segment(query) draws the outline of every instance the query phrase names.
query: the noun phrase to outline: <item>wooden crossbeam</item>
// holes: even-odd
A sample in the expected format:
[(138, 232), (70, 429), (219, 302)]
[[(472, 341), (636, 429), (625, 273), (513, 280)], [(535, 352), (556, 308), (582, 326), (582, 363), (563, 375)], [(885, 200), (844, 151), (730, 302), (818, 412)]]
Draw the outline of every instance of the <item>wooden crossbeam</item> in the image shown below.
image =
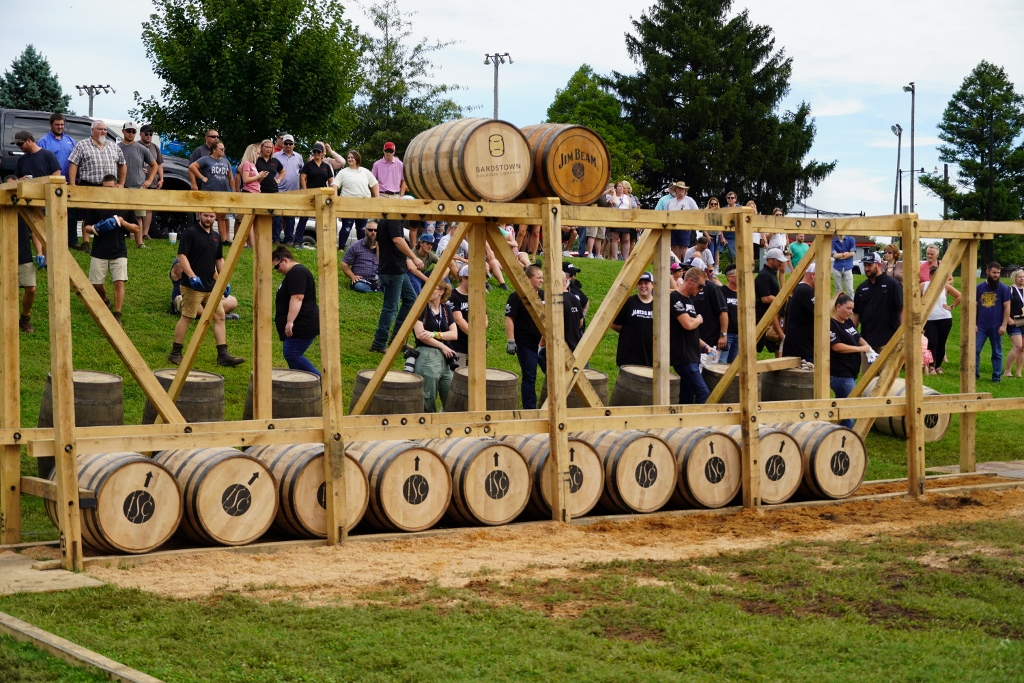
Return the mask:
[[(57, 488), (54, 481), (37, 477), (21, 477), (20, 487), (23, 493), (54, 501), (58, 500), (57, 495)], [(83, 509), (96, 508), (95, 492), (84, 488), (78, 488), (79, 507)]]

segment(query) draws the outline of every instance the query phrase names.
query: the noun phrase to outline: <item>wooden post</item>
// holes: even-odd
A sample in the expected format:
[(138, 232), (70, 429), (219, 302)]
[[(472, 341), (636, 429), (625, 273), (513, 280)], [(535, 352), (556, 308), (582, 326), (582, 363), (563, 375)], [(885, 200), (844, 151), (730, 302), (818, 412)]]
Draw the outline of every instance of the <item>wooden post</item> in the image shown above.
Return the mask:
[[(976, 392), (976, 335), (977, 313), (976, 295), (979, 241), (971, 238), (967, 243), (964, 256), (961, 261), (961, 290), (960, 341), (960, 392)], [(960, 414), (960, 473), (976, 472), (975, 444), (976, 440), (976, 417), (974, 412), (966, 412)]]
[[(486, 411), (486, 370), (487, 366), (486, 347), (487, 312), (486, 301), (487, 268), (486, 263), (486, 224), (478, 223), (472, 225), (469, 231), (469, 297), (471, 333), (468, 342), (469, 353), (468, 380), (468, 411)], [(450, 245), (451, 248), (458, 249), (458, 244)]]
[[(753, 248), (751, 222), (752, 210), (746, 209), (736, 219), (736, 245), (739, 305), (738, 310), (739, 368), (739, 386), (741, 441), (742, 497), (744, 508), (757, 509), (760, 505), (759, 423), (757, 415), (758, 391), (755, 305)], [(770, 310), (764, 319), (773, 314)]]
[(919, 272), (920, 251), (917, 218), (917, 214), (908, 214), (903, 220), (903, 260), (904, 266), (903, 299), (905, 383), (906, 408), (905, 417), (907, 444), (907, 471), (909, 492), (911, 496), (922, 496), (925, 490), (925, 465), (923, 407), (923, 365), (921, 340), (925, 315), (922, 309), (922, 301), (919, 278), (914, 276)]
[(831, 247), (828, 236), (818, 235), (813, 243), (813, 247), (803, 258), (814, 258), (815, 268), (815, 304), (814, 393), (815, 399), (828, 399), (830, 395), (830, 337), (832, 310), (831, 301)]
[(275, 312), (274, 303), (272, 253), (274, 247), (272, 239), (272, 217), (268, 215), (258, 215), (255, 224), (255, 240), (253, 278), (253, 366), (252, 375), (253, 397), (253, 419), (272, 419), (272, 370), (273, 366), (272, 347), (275, 330)]
[(653, 272), (655, 281), (653, 311), (653, 405), (670, 405), (678, 401), (678, 396), (670, 396), (670, 325), (675, 324), (669, 307), (671, 287), (671, 280), (669, 268), (671, 230), (660, 230), (653, 260)]
[[(20, 429), (20, 346), (18, 320), (20, 316), (18, 277), (17, 249), (9, 247), (17, 244), (18, 236), (17, 209), (9, 203), (0, 207), (0, 238), (9, 248), (0, 250), (0, 429)], [(0, 448), (0, 544), (12, 544), (20, 542), (21, 523), (20, 508), (20, 446), (11, 443)]]

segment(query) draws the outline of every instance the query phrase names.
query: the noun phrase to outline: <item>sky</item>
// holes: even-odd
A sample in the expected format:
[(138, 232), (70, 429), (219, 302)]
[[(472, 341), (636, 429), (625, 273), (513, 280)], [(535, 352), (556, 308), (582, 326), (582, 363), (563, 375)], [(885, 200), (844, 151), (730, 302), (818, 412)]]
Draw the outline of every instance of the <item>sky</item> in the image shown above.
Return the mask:
[[(793, 109), (801, 101), (809, 102), (818, 130), (809, 159), (838, 162), (835, 172), (816, 189), (807, 203), (823, 210), (879, 215), (892, 213), (896, 170), (897, 140), (890, 127), (897, 122), (903, 127), (902, 168), (910, 170), (911, 96), (901, 90), (910, 80), (916, 83), (915, 168), (940, 169), (937, 125), (950, 98), (973, 68), (983, 59), (1003, 67), (1020, 92), (1024, 91), (1024, 54), (1019, 35), (1024, 26), (1024, 4), (1018, 0), (985, 0), (967, 5), (949, 0), (864, 0), (841, 3), (799, 0), (737, 0), (732, 11), (748, 11), (753, 22), (772, 27), (778, 48), (794, 61), (791, 90), (780, 109)], [(521, 127), (543, 121), (555, 93), (584, 62), (600, 73), (630, 73), (637, 69), (626, 54), (624, 36), (651, 4), (650, 0), (569, 2), (565, 0), (518, 0), (513, 3), (471, 3), (463, 0), (399, 1), (403, 11), (413, 12), (414, 36), (458, 42), (433, 55), (437, 81), (463, 85), (454, 98), (462, 104), (477, 107), (469, 115), (487, 117), (493, 113), (493, 67), (483, 65), (484, 53), (509, 53), (514, 61), (499, 68), (499, 117)], [(118, 92), (95, 98), (95, 115), (110, 119), (126, 119), (136, 90), (144, 97), (158, 96), (163, 82), (153, 74), (141, 40), (141, 25), (154, 10), (150, 0), (59, 0), (42, 11), (28, 0), (3, 0), (6, 31), (0, 32), (0, 68), (5, 70), (30, 42), (47, 58), (78, 114), (87, 113), (87, 98), (77, 95), (75, 84), (111, 84)], [(941, 218), (942, 204), (919, 185), (915, 194), (916, 211), (924, 218)], [(348, 18), (366, 31), (371, 27), (361, 5), (343, 0)], [(108, 39), (82, 32), (100, 22)], [(904, 180), (904, 204), (909, 204), (910, 176)]]

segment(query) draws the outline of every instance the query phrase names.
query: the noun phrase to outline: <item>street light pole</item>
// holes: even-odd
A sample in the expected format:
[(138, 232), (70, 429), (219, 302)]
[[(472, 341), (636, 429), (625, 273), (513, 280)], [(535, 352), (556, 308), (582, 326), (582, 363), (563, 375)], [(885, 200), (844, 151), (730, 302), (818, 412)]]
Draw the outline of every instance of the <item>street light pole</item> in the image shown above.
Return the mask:
[(915, 182), (913, 169), (914, 165), (915, 144), (914, 140), (915, 130), (915, 116), (916, 94), (916, 88), (914, 82), (910, 82), (909, 85), (903, 87), (904, 92), (910, 92), (912, 97), (911, 120), (911, 173), (910, 178), (911, 182), (910, 191), (910, 211), (912, 214), (915, 210), (914, 193), (914, 186)]
[(485, 65), (490, 65), (493, 60), (494, 74), (494, 109), (493, 118), (498, 120), (498, 104), (499, 100), (498, 96), (499, 68), (500, 64), (504, 64), (507, 58), (507, 63), (512, 65), (513, 61), (509, 53), (496, 53), (492, 54), (485, 54)]
[(901, 201), (901, 152), (902, 136), (903, 128), (898, 124), (894, 124), (891, 128), (892, 132), (898, 137), (898, 143), (897, 166), (896, 183), (894, 189), (894, 204), (893, 215), (898, 214), (899, 201)]
[(73, 86), (78, 89), (80, 95), (87, 95), (89, 99), (88, 113), (89, 118), (93, 117), (93, 101), (95, 96), (104, 93), (116, 93), (116, 89), (109, 85), (79, 85)]

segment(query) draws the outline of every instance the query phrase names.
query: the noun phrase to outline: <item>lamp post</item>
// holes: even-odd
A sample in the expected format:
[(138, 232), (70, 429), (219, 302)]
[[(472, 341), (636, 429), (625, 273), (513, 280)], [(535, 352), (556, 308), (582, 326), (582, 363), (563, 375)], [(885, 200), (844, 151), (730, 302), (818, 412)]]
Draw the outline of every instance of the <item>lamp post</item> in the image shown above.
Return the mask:
[(901, 203), (901, 173), (900, 168), (901, 162), (902, 128), (898, 123), (891, 126), (891, 130), (898, 138), (897, 170), (896, 179), (896, 183), (894, 189), (894, 204), (893, 215), (899, 213), (898, 208)]
[(507, 58), (507, 63), (512, 65), (513, 61), (509, 53), (495, 53), (493, 54), (485, 54), (485, 58), (484, 65), (490, 65), (493, 60), (494, 74), (494, 111), (493, 118), (498, 120), (498, 91), (499, 69), (500, 64), (504, 64)]
[(116, 93), (116, 89), (109, 85), (79, 85), (73, 86), (78, 89), (80, 96), (87, 95), (89, 99), (88, 112), (89, 118), (93, 117), (93, 101), (95, 96), (104, 93)]
[(912, 214), (915, 210), (914, 193), (914, 184), (915, 184), (913, 168), (914, 164), (915, 142), (914, 143), (915, 122), (916, 88), (914, 82), (910, 82), (909, 85), (903, 87), (904, 92), (910, 92), (912, 97), (911, 116), (911, 171), (910, 178), (911, 182), (910, 191), (910, 211)]

